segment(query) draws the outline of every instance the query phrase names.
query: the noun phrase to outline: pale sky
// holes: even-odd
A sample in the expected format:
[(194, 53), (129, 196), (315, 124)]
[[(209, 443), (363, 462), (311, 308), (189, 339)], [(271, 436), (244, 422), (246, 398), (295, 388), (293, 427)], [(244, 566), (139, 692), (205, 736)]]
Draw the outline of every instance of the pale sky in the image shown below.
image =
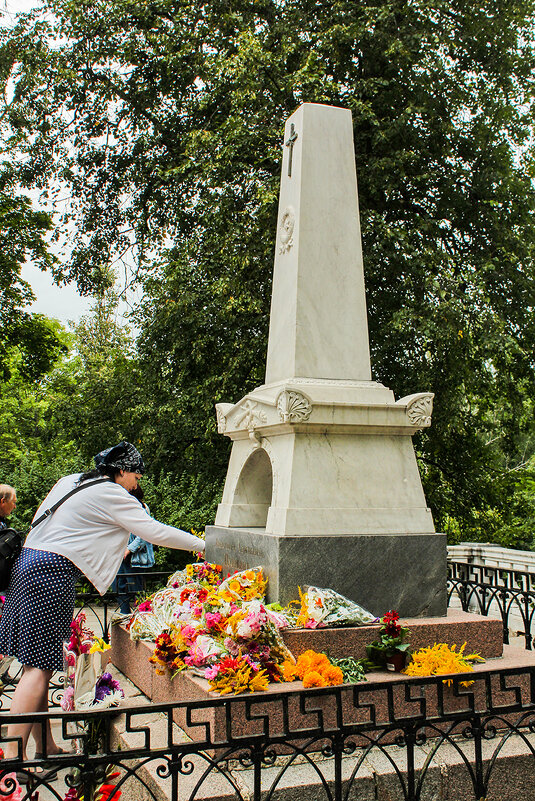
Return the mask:
[[(71, 320), (77, 322), (81, 316), (89, 311), (91, 301), (80, 296), (77, 291), (75, 285), (68, 285), (64, 287), (58, 287), (54, 285), (49, 274), (42, 272), (32, 264), (28, 263), (22, 268), (22, 277), (30, 283), (36, 296), (36, 301), (29, 307), (31, 311), (53, 317), (66, 324)], [(15, 18), (17, 14), (25, 12), (41, 4), (35, 0), (0, 0), (0, 21), (2, 25), (10, 24)], [(34, 201), (34, 209), (39, 207)]]

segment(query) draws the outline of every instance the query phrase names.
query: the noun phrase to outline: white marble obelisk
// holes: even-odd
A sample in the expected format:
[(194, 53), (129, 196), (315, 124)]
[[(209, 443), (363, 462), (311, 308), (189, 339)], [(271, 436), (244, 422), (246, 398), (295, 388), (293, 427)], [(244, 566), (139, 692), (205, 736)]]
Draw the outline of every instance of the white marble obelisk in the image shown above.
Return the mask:
[(305, 103), (286, 124), (285, 142), (297, 137), (285, 147), (279, 206), (279, 226), (275, 259), (266, 377), (267, 384), (296, 377), (369, 381), (371, 377), (363, 268), (351, 113), (345, 109)]
[(207, 527), (207, 557), (231, 570), (262, 563), (269, 578), (269, 598), (285, 602), (297, 596), (297, 585), (313, 584), (334, 588), (379, 614), (394, 607), (403, 615), (443, 615), (446, 611), (446, 537), (436, 534), (423, 492), (411, 438), (416, 431), (431, 424), (432, 393), (418, 393), (396, 402), (391, 390), (371, 380), (363, 268), (351, 113), (345, 109), (305, 103), (286, 121), (266, 374), (266, 383), (235, 404), (217, 404), (218, 430), (231, 438), (233, 444), (222, 501), (213, 527)]

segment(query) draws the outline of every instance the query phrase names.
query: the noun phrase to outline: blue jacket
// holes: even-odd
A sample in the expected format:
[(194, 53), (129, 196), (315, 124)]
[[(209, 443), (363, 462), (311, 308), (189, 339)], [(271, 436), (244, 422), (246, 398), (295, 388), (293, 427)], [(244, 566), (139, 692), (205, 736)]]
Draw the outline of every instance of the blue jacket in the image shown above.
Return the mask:
[(128, 550), (130, 550), (132, 554), (130, 565), (134, 567), (152, 568), (155, 563), (153, 545), (139, 537), (130, 534), (129, 540), (127, 546)]

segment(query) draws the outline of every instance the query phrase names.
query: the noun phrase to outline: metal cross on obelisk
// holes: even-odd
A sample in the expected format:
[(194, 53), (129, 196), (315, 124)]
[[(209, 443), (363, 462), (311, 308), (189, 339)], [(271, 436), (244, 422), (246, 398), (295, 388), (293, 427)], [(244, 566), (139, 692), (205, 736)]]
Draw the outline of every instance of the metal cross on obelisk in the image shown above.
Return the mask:
[(290, 127), (290, 135), (288, 139), (285, 144), (289, 149), (288, 172), (288, 176), (291, 177), (292, 173), (292, 168), (293, 150), (294, 144), (298, 137), (294, 124), (292, 123)]
[(268, 598), (284, 604), (297, 597), (297, 588), (309, 584), (336, 589), (379, 615), (394, 607), (403, 616), (446, 614), (446, 536), (437, 533), (423, 493), (411, 436), (431, 424), (432, 393), (419, 392), (396, 401), (393, 392), (371, 377), (352, 119), (350, 110), (309, 103), (302, 105), (285, 124), (284, 151), (289, 148), (288, 171), (282, 170), (265, 383), (235, 403), (217, 403), (218, 430), (233, 442), (222, 501), (214, 525), (206, 529), (207, 558), (224, 566), (225, 572), (261, 565), (269, 579)]

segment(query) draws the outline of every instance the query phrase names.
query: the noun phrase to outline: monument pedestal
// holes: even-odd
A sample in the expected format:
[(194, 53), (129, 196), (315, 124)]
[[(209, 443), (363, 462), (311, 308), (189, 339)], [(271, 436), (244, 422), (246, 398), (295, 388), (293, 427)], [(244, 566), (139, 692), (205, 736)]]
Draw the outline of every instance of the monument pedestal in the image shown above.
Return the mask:
[[(298, 597), (298, 586), (313, 585), (333, 589), (359, 603), (378, 617), (394, 607), (402, 617), (434, 617), (446, 615), (447, 603), (444, 567), (446, 560), (446, 536), (437, 534), (396, 534), (345, 536), (282, 536), (269, 533), (259, 528), (229, 528), (216, 526), (206, 527), (207, 550), (211, 560), (222, 565), (224, 574), (261, 565), (268, 580), (267, 597), (269, 602), (279, 602), (284, 605)], [(417, 563), (418, 571), (413, 570)]]
[(426, 503), (411, 436), (431, 425), (433, 393), (418, 392), (396, 400), (391, 389), (372, 379), (369, 350), (351, 111), (317, 104), (303, 104), (286, 123), (284, 160), (280, 196), (265, 384), (254, 389), (236, 403), (217, 403), (218, 430), (233, 442), (222, 500), (213, 526), (207, 528), (206, 559), (223, 565), (225, 572), (260, 565), (268, 576), (268, 600), (286, 603), (297, 596), (299, 584), (334, 589), (380, 615), (393, 608), (404, 616), (445, 616), (447, 567), (445, 536), (435, 534), (432, 514)]

